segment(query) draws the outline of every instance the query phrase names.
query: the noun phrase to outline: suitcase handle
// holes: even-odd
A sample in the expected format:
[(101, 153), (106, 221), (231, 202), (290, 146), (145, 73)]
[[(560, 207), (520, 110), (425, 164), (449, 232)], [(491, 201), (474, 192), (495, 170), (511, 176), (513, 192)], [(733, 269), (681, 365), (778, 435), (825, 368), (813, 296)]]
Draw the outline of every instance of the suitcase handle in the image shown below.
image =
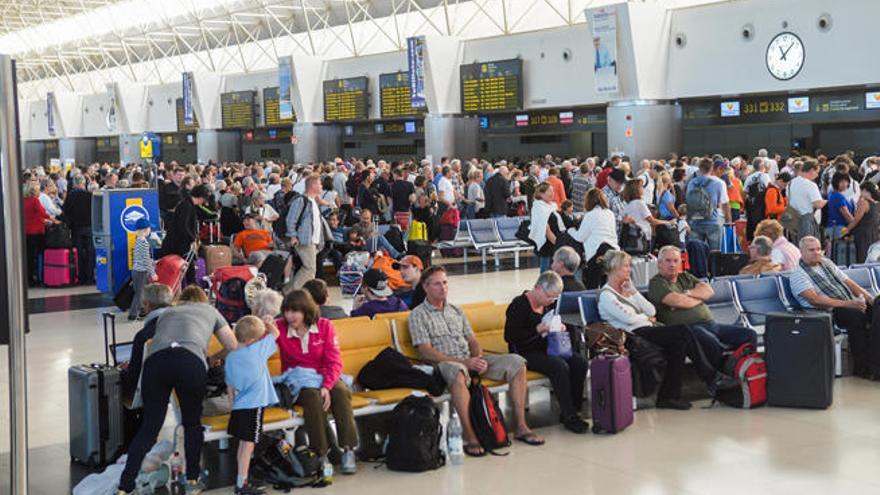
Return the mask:
[(114, 350), (116, 346), (116, 340), (115, 313), (108, 312), (104, 312), (102, 316), (103, 320), (105, 360), (105, 365), (110, 366), (110, 358), (109, 354), (110, 344), (108, 340), (108, 320), (110, 320), (110, 327), (112, 335), (112, 343)]

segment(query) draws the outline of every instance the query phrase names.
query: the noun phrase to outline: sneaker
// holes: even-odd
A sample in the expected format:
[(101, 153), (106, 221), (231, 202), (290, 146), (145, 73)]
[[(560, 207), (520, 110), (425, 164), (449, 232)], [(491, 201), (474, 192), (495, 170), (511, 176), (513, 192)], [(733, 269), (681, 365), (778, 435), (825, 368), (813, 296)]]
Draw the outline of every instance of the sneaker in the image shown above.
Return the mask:
[(242, 488), (235, 487), (234, 492), (235, 495), (263, 495), (266, 493), (264, 487), (254, 485), (247, 481)]
[(198, 495), (206, 490), (206, 485), (202, 481), (198, 480), (188, 480), (184, 486), (184, 494), (189, 495)]
[(355, 474), (357, 470), (356, 459), (354, 451), (351, 449), (346, 449), (342, 455), (341, 470), (342, 473), (348, 475)]

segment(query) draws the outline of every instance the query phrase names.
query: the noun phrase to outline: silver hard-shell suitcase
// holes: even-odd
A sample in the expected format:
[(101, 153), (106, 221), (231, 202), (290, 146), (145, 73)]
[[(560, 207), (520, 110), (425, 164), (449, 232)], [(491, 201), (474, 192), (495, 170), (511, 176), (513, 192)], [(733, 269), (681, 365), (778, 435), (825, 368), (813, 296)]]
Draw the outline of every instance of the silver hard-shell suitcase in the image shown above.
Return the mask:
[(109, 364), (109, 348), (107, 340), (108, 320), (113, 329), (115, 342), (115, 314), (104, 312), (105, 352), (106, 363), (102, 364), (75, 365), (68, 369), (69, 426), (69, 440), (70, 455), (73, 460), (92, 466), (100, 466), (114, 461), (122, 451), (124, 439), (124, 426), (120, 369)]

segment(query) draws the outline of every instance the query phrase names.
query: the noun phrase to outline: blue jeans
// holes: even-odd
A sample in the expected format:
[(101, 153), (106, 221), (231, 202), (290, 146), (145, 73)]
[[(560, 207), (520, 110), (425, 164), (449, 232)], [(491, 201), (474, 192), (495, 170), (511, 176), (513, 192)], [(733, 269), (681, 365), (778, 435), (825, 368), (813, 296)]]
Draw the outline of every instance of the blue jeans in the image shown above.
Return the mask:
[(384, 249), (392, 258), (397, 259), (400, 257), (401, 253), (395, 249), (391, 243), (382, 235), (378, 235), (368, 241), (367, 242), (367, 246), (371, 254), (376, 252), (379, 249)]
[(714, 321), (704, 321), (688, 325), (692, 333), (703, 349), (705, 355), (711, 364), (717, 368), (723, 365), (725, 351), (735, 349), (746, 343), (757, 345), (757, 335), (755, 331), (742, 326), (718, 324)]
[(714, 223), (705, 223), (689, 222), (691, 230), (689, 237), (691, 239), (701, 240), (705, 242), (709, 245), (710, 250), (721, 250), (722, 234), (722, 225)]
[(552, 263), (552, 256), (539, 256), (539, 269), (540, 273), (550, 270)]

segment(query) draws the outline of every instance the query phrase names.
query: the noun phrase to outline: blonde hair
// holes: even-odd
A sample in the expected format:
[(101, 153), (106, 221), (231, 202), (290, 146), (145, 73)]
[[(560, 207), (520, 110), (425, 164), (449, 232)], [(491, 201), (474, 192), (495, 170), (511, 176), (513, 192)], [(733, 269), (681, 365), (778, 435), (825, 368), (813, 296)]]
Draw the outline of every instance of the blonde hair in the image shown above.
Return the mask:
[(603, 262), (606, 268), (606, 273), (609, 274), (621, 267), (630, 262), (631, 256), (624, 251), (616, 250), (608, 250), (603, 257)]
[(257, 339), (264, 335), (266, 330), (265, 323), (258, 317), (251, 315), (247, 315), (238, 320), (234, 327), (234, 331), (236, 338), (239, 343), (243, 343), (248, 341)]
[(533, 200), (542, 200), (545, 193), (552, 188), (550, 184), (546, 182), (542, 182), (536, 186), (533, 196)]
[(772, 219), (765, 219), (757, 224), (754, 234), (756, 236), (766, 236), (775, 242), (779, 237), (783, 235), (784, 229), (779, 221)]
[(195, 285), (189, 285), (181, 291), (177, 299), (177, 304), (196, 303), (208, 303), (209, 301), (208, 297), (203, 289)]

